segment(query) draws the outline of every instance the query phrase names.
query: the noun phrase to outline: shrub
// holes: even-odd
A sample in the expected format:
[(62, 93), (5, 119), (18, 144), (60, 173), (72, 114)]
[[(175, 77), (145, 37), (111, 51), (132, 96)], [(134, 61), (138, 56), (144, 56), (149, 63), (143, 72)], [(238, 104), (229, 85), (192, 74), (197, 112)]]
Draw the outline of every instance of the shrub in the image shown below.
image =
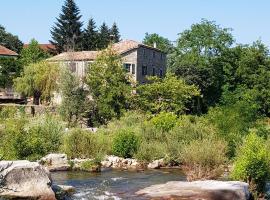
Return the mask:
[(183, 168), (187, 176), (188, 181), (198, 180), (205, 179), (214, 179), (219, 177), (223, 172), (223, 166), (227, 160), (226, 155), (227, 146), (225, 141), (214, 139), (203, 139), (201, 140), (195, 140), (190, 142), (190, 144), (184, 145), (182, 151), (182, 161), (184, 166)]
[(270, 174), (269, 161), (269, 155), (266, 146), (265, 140), (254, 133), (250, 133), (246, 138), (243, 144), (240, 148), (234, 164), (234, 168), (232, 172), (231, 177), (236, 180), (241, 180), (247, 182), (250, 186), (252, 191), (256, 193), (256, 191), (260, 193), (264, 191), (266, 183), (268, 179)]
[(159, 159), (164, 158), (167, 156), (166, 151), (167, 151), (166, 147), (166, 143), (165, 142), (161, 143), (163, 142), (154, 141), (150, 142), (143, 141), (140, 145), (140, 147), (135, 155), (135, 158), (141, 161), (146, 161), (151, 162), (151, 161)]
[(91, 172), (100, 172), (101, 170), (101, 166), (100, 162), (99, 162), (95, 160), (89, 160), (85, 161), (81, 164), (80, 169), (84, 171)]
[(63, 147), (62, 146), (63, 151), (67, 154), (69, 158), (95, 158), (97, 155), (102, 154), (106, 154), (107, 149), (110, 144), (108, 144), (109, 137), (103, 137), (103, 135), (90, 132), (90, 131), (77, 128), (73, 128), (69, 132), (65, 134), (64, 138)]
[(112, 149), (114, 155), (126, 158), (132, 158), (133, 156), (137, 151), (139, 143), (139, 139), (137, 135), (136, 136), (134, 132), (128, 130), (124, 131), (125, 130), (122, 130), (116, 134), (113, 140), (113, 144)]
[(163, 132), (167, 132), (171, 130), (176, 124), (177, 120), (177, 116), (173, 113), (169, 112), (168, 113), (164, 112), (161, 112), (161, 113), (157, 115), (150, 120), (150, 122), (154, 124), (155, 127)]
[(5, 128), (2, 132), (1, 136), (1, 140), (0, 151), (2, 150), (4, 159), (25, 159), (34, 160), (39, 159), (43, 156), (49, 153), (58, 151), (61, 144), (61, 140), (63, 129), (62, 125), (57, 118), (47, 115), (46, 116), (42, 116), (31, 119), (31, 120), (23, 118), (12, 118), (7, 120), (4, 124)]

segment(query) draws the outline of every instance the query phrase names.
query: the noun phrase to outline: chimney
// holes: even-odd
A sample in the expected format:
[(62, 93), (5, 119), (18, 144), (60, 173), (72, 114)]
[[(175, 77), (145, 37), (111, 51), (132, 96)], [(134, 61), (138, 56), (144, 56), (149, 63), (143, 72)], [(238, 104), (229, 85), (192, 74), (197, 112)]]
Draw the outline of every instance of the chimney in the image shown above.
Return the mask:
[(155, 48), (157, 48), (157, 43), (155, 41), (153, 44), (154, 49)]

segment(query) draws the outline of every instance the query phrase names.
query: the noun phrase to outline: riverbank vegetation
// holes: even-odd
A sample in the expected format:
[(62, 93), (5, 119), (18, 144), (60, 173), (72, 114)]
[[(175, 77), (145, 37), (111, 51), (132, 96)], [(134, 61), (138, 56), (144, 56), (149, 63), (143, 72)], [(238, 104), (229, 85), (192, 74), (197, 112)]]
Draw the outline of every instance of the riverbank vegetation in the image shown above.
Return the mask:
[[(110, 46), (99, 54), (97, 59), (89, 67), (85, 79), (80, 80), (68, 70), (61, 70), (35, 57), (31, 59), (32, 51), (25, 51), (24, 60), (27, 64), (21, 67), (14, 80), (17, 90), (27, 95), (33, 96), (35, 104), (43, 103), (50, 104), (55, 91), (59, 90), (62, 97), (62, 104), (52, 112), (46, 111), (42, 114), (29, 115), (24, 107), (0, 106), (0, 159), (23, 159), (36, 160), (51, 152), (62, 152), (67, 154), (69, 158), (101, 158), (107, 155), (115, 155), (127, 158), (135, 158), (143, 162), (149, 162), (163, 158), (168, 166), (181, 166), (187, 176), (188, 180), (209, 179), (216, 179), (221, 177), (228, 166), (233, 166), (229, 179), (247, 181), (259, 195), (263, 193), (270, 174), (270, 155), (269, 151), (270, 143), (270, 64), (269, 49), (259, 40), (250, 45), (240, 45), (235, 43), (230, 29), (223, 28), (211, 21), (203, 20), (180, 34), (175, 47), (167, 39), (155, 34), (147, 34), (143, 42), (150, 45), (154, 42), (168, 53), (168, 72), (164, 78), (156, 77), (148, 77), (148, 82), (142, 85), (134, 84), (123, 68), (119, 57)], [(0, 78), (11, 84), (11, 80), (0, 74)], [(97, 127), (97, 131), (90, 131), (84, 126)], [(33, 40), (33, 48), (37, 45)]]

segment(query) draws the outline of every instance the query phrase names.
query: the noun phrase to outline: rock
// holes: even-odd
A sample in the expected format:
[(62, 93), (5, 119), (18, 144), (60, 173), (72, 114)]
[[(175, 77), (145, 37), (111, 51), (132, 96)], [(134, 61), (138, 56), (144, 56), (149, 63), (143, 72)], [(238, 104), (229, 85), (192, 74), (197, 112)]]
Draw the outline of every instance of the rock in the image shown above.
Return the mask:
[(164, 159), (159, 159), (161, 160), (156, 160), (148, 164), (147, 168), (152, 169), (159, 169), (159, 168), (164, 166), (165, 164), (164, 163)]
[(83, 163), (87, 161), (91, 161), (94, 159), (80, 159), (77, 158), (70, 160), (70, 162), (72, 166), (71, 165), (72, 170), (80, 170), (81, 168), (82, 163)]
[(220, 181), (214, 181), (211, 180), (207, 181), (203, 181), (185, 182), (177, 181), (169, 182), (165, 184), (156, 185), (150, 186), (135, 193), (138, 195), (143, 195), (151, 198), (158, 199), (189, 199), (193, 200), (197, 199), (208, 200), (245, 200), (249, 199), (250, 195), (248, 188), (248, 184), (243, 182), (235, 181), (230, 181), (226, 182)]
[(66, 198), (70, 196), (75, 192), (75, 188), (73, 186), (59, 185), (52, 185), (52, 188), (56, 196), (57, 200), (61, 200), (68, 199)]
[(0, 161), (0, 198), (15, 199), (26, 199), (49, 200), (56, 200), (55, 195), (51, 187), (51, 181), (49, 176), (49, 172), (42, 166), (36, 162), (22, 161)]
[(47, 167), (48, 170), (52, 172), (53, 171), (66, 171), (70, 169), (70, 164), (68, 162), (67, 155), (65, 154), (48, 154), (48, 155), (42, 158), (40, 162), (42, 164)]

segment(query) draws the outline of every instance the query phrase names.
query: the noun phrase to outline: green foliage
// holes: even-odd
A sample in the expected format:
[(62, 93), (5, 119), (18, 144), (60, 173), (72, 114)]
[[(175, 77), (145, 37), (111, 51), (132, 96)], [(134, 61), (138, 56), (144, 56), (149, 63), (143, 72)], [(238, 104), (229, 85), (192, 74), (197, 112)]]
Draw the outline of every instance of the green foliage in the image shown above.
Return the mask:
[(110, 30), (110, 34), (112, 37), (112, 42), (115, 43), (119, 42), (121, 38), (120, 34), (119, 29), (116, 23), (114, 22)]
[(204, 139), (200, 140), (196, 140), (192, 141), (188, 144), (183, 146), (182, 153), (182, 161), (184, 166), (184, 170), (186, 174), (189, 181), (205, 179), (214, 179), (220, 177), (224, 171), (223, 166), (227, 160), (226, 153), (227, 147), (226, 142), (222, 140), (212, 139)]
[(56, 48), (56, 49), (58, 53), (65, 51), (73, 51), (80, 50), (82, 47), (81, 41), (82, 37), (82, 32), (81, 27), (82, 29), (83, 24), (80, 20), (81, 18), (80, 11), (76, 4), (74, 0), (65, 0), (65, 2), (63, 6), (62, 7), (62, 12), (57, 19), (57, 21), (51, 31), (52, 40), (50, 42), (57, 47)]
[(94, 172), (100, 171), (100, 162), (98, 162), (95, 160), (87, 160), (89, 161), (85, 161), (81, 164), (80, 169), (84, 171), (91, 171), (89, 172), (96, 171)]
[(25, 159), (34, 160), (39, 159), (49, 153), (56, 152), (58, 151), (61, 144), (61, 139), (63, 131), (63, 127), (58, 118), (47, 115), (48, 116), (41, 116), (37, 118), (28, 119), (24, 117), (18, 117), (6, 119), (3, 125), (5, 128), (2, 130), (0, 130), (0, 152), (3, 152), (3, 158), (7, 160), (21, 159)]
[(57, 87), (56, 80), (57, 82), (59, 71), (59, 69), (57, 65), (45, 62), (46, 61), (43, 61), (36, 63), (25, 66), (23, 72), (22, 72), (20, 77), (16, 78), (14, 81), (16, 91), (28, 96), (32, 96), (34, 97), (34, 101), (33, 103), (37, 105), (40, 103), (40, 98), (41, 96), (42, 100), (49, 101)]
[(171, 74), (167, 74), (165, 78), (161, 79), (156, 77), (149, 78), (149, 83), (138, 86), (137, 90), (137, 94), (135, 99), (135, 103), (137, 107), (144, 111), (149, 111), (153, 113), (168, 112), (173, 112), (178, 115), (187, 112), (187, 104), (191, 102), (194, 97), (198, 97), (200, 93), (197, 87), (193, 85), (187, 85), (183, 79), (179, 79), (175, 76)]
[(125, 130), (127, 131), (122, 131), (119, 131), (115, 136), (113, 140), (112, 150), (114, 154), (114, 155), (126, 158), (131, 158), (134, 156), (138, 149), (139, 145), (139, 140), (138, 136), (131, 131)]
[(6, 31), (4, 27), (0, 25), (0, 45), (2, 45), (11, 50), (15, 51), (16, 53), (20, 53), (21, 49), (23, 48), (23, 44), (22, 41), (19, 40), (18, 36), (15, 36), (10, 33)]
[(168, 63), (169, 71), (174, 72), (178, 76), (184, 78), (188, 84), (194, 84), (199, 87), (203, 96), (203, 102), (200, 102), (197, 106), (201, 107), (202, 111), (205, 111), (207, 106), (215, 104), (219, 99), (221, 95), (223, 82), (223, 65), (222, 56), (229, 48), (233, 43), (233, 38), (228, 28), (222, 28), (213, 22), (202, 19), (201, 23), (193, 24), (190, 29), (186, 30), (180, 34), (175, 51), (169, 56), (170, 58)]
[(152, 122), (156, 128), (164, 132), (167, 132), (171, 130), (176, 124), (177, 120), (177, 116), (173, 113), (169, 113), (161, 112), (150, 120), (151, 124)]
[(88, 22), (87, 28), (84, 30), (83, 35), (83, 46), (84, 50), (90, 51), (93, 50), (97, 50), (98, 48), (99, 37), (98, 32), (96, 29), (96, 24), (93, 18), (90, 18)]
[(107, 48), (110, 43), (110, 30), (106, 23), (104, 21), (100, 27), (99, 33), (98, 48), (99, 49), (103, 49)]
[(68, 122), (68, 127), (71, 127), (76, 126), (79, 121), (81, 121), (87, 109), (87, 101), (86, 96), (87, 94), (83, 87), (83, 83), (73, 74), (68, 70), (62, 69), (60, 80), (60, 85), (59, 85), (62, 101), (59, 109), (60, 113), (64, 120)]
[(106, 137), (106, 138), (102, 136), (104, 135), (98, 134), (96, 134), (86, 130), (78, 129), (80, 128), (74, 128), (76, 129), (72, 129), (65, 134), (64, 139), (62, 150), (67, 154), (69, 158), (95, 158), (100, 154), (104, 155), (108, 152), (110, 152), (106, 149), (110, 148), (110, 138)]
[(119, 118), (123, 113), (126, 109), (129, 102), (128, 100), (131, 94), (131, 87), (128, 81), (128, 78), (122, 66), (121, 60), (119, 56), (109, 46), (109, 48), (101, 52), (95, 61), (90, 66), (88, 71), (87, 78), (86, 82), (89, 88), (90, 94), (93, 100), (93, 105), (90, 112), (90, 119), (99, 123), (104, 124), (113, 118)]
[(236, 180), (240, 180), (249, 183), (250, 188), (253, 192), (258, 191), (259, 193), (264, 191), (266, 183), (268, 179), (270, 174), (269, 161), (269, 153), (264, 139), (258, 136), (254, 133), (250, 133), (246, 138), (243, 144), (239, 149), (237, 157), (236, 157), (233, 170), (231, 174), (231, 177)]
[(39, 42), (34, 39), (32, 39), (29, 44), (28, 47), (24, 48), (21, 52), (20, 56), (20, 60), (24, 66), (29, 65), (33, 63), (36, 63), (46, 59), (49, 58), (50, 55), (42, 49), (39, 46)]
[(156, 47), (166, 53), (171, 53), (173, 49), (174, 48), (172, 44), (168, 39), (161, 36), (155, 33), (152, 34), (146, 33), (144, 39), (143, 38), (143, 43), (149, 46), (155, 47), (154, 46), (154, 42), (156, 45)]
[(0, 58), (0, 87), (5, 88), (13, 85), (13, 79), (19, 76), (22, 69), (22, 65), (21, 64), (17, 59), (11, 58)]

